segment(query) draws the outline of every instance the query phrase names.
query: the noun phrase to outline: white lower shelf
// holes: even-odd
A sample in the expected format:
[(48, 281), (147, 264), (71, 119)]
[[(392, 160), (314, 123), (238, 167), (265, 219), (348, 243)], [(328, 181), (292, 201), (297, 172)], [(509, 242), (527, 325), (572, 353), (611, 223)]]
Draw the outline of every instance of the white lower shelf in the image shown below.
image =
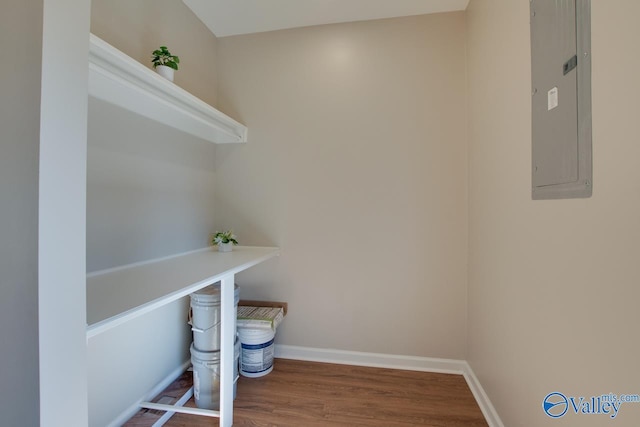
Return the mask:
[(90, 338), (132, 319), (190, 294), (229, 275), (238, 273), (278, 255), (281, 250), (273, 247), (247, 247), (237, 246), (232, 252), (220, 253), (214, 248), (209, 248), (163, 259), (140, 263), (92, 273), (87, 276), (87, 337)]

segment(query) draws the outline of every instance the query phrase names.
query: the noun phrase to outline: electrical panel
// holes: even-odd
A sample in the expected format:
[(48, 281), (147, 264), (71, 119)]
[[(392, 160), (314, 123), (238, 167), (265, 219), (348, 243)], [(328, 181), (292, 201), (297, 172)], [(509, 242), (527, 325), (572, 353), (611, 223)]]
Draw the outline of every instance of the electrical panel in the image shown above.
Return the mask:
[(592, 196), (591, 84), (590, 0), (530, 0), (531, 24), (532, 113), (532, 199), (586, 198)]

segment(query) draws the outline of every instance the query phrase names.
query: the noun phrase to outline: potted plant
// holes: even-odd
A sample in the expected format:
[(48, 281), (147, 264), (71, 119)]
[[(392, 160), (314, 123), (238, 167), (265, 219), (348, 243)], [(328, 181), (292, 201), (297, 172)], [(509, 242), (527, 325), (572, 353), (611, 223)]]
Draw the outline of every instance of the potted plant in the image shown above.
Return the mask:
[(229, 252), (233, 250), (233, 246), (238, 244), (236, 237), (231, 230), (227, 231), (221, 232), (216, 232), (213, 239), (213, 243), (217, 245), (219, 252)]
[(160, 48), (152, 52), (152, 62), (155, 70), (163, 77), (173, 82), (174, 76), (174, 70), (178, 70), (178, 65), (180, 61), (178, 56), (172, 55), (166, 46), (160, 46)]

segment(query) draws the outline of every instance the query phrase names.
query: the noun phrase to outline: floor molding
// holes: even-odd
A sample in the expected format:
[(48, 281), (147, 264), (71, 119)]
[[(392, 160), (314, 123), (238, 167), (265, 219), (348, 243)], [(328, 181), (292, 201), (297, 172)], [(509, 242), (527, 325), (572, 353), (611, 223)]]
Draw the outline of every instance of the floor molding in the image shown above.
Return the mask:
[(468, 365), (462, 360), (432, 358), (371, 353), (340, 350), (281, 345), (276, 345), (275, 352), (275, 357), (280, 358), (361, 366), (432, 372), (458, 374), (463, 375)]
[(361, 366), (408, 370), (462, 375), (465, 379), (485, 418), (490, 427), (505, 427), (495, 409), (467, 361), (463, 360), (407, 356), (328, 349), (283, 345), (275, 345), (275, 357), (278, 358)]
[(187, 360), (181, 365), (173, 371), (146, 394), (128, 408), (109, 424), (107, 427), (120, 427), (140, 410), (140, 403), (150, 400), (164, 390), (170, 385), (191, 366), (191, 361)]
[(485, 418), (490, 427), (504, 427), (504, 425), (477, 377), (468, 363), (465, 361), (466, 368), (463, 375)]

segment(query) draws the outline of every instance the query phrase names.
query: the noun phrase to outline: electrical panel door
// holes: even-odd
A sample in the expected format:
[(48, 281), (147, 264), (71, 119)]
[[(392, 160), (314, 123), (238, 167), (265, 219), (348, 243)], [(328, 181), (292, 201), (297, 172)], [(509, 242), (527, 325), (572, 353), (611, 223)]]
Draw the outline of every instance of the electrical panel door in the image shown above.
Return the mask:
[(548, 199), (590, 197), (592, 193), (591, 151), (590, 28), (590, 0), (531, 0), (532, 120), (532, 199)]

